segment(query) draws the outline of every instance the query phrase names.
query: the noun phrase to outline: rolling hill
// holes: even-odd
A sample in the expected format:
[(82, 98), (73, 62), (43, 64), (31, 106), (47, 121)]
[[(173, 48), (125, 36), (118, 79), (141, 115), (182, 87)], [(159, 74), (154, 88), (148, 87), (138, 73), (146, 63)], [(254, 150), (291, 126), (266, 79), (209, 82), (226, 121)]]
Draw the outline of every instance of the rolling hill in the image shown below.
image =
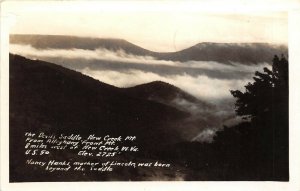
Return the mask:
[[(188, 116), (188, 114), (175, 108), (156, 102), (145, 99), (138, 99), (125, 93), (119, 88), (106, 84), (83, 75), (81, 73), (70, 70), (57, 65), (41, 61), (30, 60), (16, 55), (10, 55), (10, 113), (12, 129), (22, 128), (27, 129), (41, 129), (68, 132), (72, 132), (76, 131), (87, 134), (91, 132), (98, 133), (126, 134), (135, 133), (145, 140), (149, 139), (143, 132), (147, 131), (151, 134), (156, 134), (157, 139), (167, 136), (171, 142), (177, 139), (179, 135), (172, 135), (172, 123)], [(17, 124), (26, 124), (19, 128)]]
[(177, 87), (162, 81), (156, 81), (145, 84), (143, 84), (128, 88), (123, 89), (124, 93), (133, 97), (139, 98), (141, 99), (152, 100), (156, 102), (165, 104), (176, 108), (182, 111), (188, 112), (192, 114), (193, 113), (193, 109), (191, 108), (192, 106), (195, 110), (196, 108), (200, 108), (203, 110), (207, 109), (208, 110), (212, 111), (214, 108), (214, 106), (198, 99), (191, 95), (185, 92)]
[[(251, 172), (241, 170), (239, 160), (240, 146), (234, 145), (225, 152), (223, 142), (210, 144), (191, 139), (197, 137), (211, 136), (211, 132), (215, 131), (216, 127), (223, 124), (222, 118), (218, 117), (218, 109), (192, 96), (173, 85), (160, 81), (156, 81), (127, 88), (119, 88), (94, 79), (77, 72), (52, 63), (38, 60), (31, 60), (21, 56), (10, 54), (10, 67), (9, 76), (10, 84), (9, 132), (10, 182), (37, 181), (89, 181), (122, 180), (179, 180), (230, 180), (264, 180), (264, 177), (260, 177), (261, 173)], [(50, 173), (25, 165), (26, 160), (24, 144), (25, 140), (24, 133), (28, 131), (50, 133), (77, 134), (85, 135), (94, 134), (101, 136), (108, 134), (113, 135), (137, 135), (137, 146), (143, 151), (133, 155), (119, 156), (116, 160), (125, 160), (137, 159), (143, 161), (151, 161), (160, 160), (172, 162), (172, 169), (120, 169), (112, 173), (105, 174), (99, 173), (64, 173), (58, 172)], [(76, 152), (55, 151), (48, 159), (55, 157), (62, 160), (80, 160)], [(99, 161), (99, 158), (92, 158), (91, 161)], [(255, 168), (261, 170), (265, 166), (259, 166)], [(232, 168), (227, 168), (229, 161)], [(257, 161), (252, 164), (256, 165)]]
[[(9, 116), (10, 172), (10, 181), (14, 182), (31, 181), (35, 181), (106, 180), (115, 179), (122, 180), (137, 179), (142, 178), (134, 173), (122, 172), (111, 173), (107, 175), (97, 173), (85, 175), (70, 173), (62, 177), (61, 173), (50, 173), (36, 169), (32, 169), (25, 165), (27, 157), (24, 157), (25, 150), (24, 146), (25, 138), (24, 134), (31, 131), (36, 133), (43, 132), (47, 134), (79, 134), (85, 136), (92, 134), (99, 136), (109, 135), (114, 136), (121, 136), (132, 135), (137, 137), (136, 145), (143, 151), (138, 153), (133, 156), (129, 154), (125, 156), (120, 156), (117, 160), (127, 160), (123, 157), (139, 158), (152, 160), (148, 155), (158, 149), (168, 145), (183, 141), (182, 136), (176, 128), (180, 122), (191, 115), (186, 112), (181, 111), (171, 106), (146, 99), (142, 99), (131, 96), (122, 89), (101, 82), (77, 72), (62, 67), (51, 63), (37, 60), (32, 60), (16, 55), (10, 54), (10, 66), (9, 77), (10, 83)], [(55, 151), (49, 158), (81, 160), (77, 153), (71, 152), (63, 152)], [(153, 175), (151, 172), (145, 171), (143, 177), (151, 179)]]

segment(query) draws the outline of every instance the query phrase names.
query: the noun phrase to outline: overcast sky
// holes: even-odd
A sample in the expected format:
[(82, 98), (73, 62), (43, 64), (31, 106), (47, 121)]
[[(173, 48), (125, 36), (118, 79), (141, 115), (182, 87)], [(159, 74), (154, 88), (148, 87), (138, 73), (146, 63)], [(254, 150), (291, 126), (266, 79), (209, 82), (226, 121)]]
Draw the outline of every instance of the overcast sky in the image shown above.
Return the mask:
[(63, 1), (53, 3), (37, 2), (27, 4), (20, 2), (7, 4), (6, 11), (11, 15), (14, 21), (14, 25), (11, 29), (11, 33), (18, 34), (46, 34), (65, 35), (88, 36), (106, 38), (119, 38), (127, 40), (144, 48), (155, 51), (177, 51), (188, 47), (200, 42), (257, 42), (280, 43), (287, 44), (288, 38), (287, 13), (275, 8), (270, 5), (266, 12), (264, 9), (259, 9), (267, 5), (257, 3), (247, 5), (245, 1), (232, 0), (232, 4), (220, 4), (214, 5), (205, 0), (196, 2), (180, 3), (169, 3), (168, 1), (151, 3), (147, 2), (136, 3), (128, 2), (104, 2), (97, 4), (88, 3), (83, 4)]

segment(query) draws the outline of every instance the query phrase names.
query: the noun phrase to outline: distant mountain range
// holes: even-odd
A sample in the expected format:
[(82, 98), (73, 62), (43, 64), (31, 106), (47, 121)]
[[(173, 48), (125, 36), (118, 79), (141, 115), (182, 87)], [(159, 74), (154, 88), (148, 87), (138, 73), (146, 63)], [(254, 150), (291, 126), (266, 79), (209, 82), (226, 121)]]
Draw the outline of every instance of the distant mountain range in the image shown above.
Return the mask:
[(47, 35), (10, 35), (10, 44), (17, 44), (30, 45), (38, 49), (77, 49), (94, 50), (100, 48), (110, 50), (112, 51), (123, 50), (128, 54), (143, 56), (151, 56), (161, 60), (182, 61), (182, 62), (191, 60), (198, 61), (215, 61), (225, 63), (235, 62), (252, 64), (264, 62), (270, 63), (275, 54), (279, 55), (283, 54), (287, 56), (288, 54), (288, 48), (284, 45), (277, 45), (265, 43), (218, 43), (206, 42), (200, 43), (186, 49), (175, 52), (154, 52), (140, 47), (122, 39), (107, 39), (83, 37), (69, 36)]

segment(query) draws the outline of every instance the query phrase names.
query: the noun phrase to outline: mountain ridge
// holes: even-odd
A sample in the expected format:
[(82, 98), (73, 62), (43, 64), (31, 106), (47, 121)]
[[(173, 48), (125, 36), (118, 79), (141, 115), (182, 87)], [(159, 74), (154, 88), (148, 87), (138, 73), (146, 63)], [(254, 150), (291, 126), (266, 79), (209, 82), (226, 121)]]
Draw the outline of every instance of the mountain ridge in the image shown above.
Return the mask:
[(283, 54), (288, 55), (288, 49), (285, 45), (265, 43), (224, 43), (206, 42), (198, 43), (190, 47), (174, 52), (157, 52), (148, 50), (123, 39), (103, 38), (79, 37), (75, 36), (59, 35), (16, 35), (12, 34), (10, 37), (10, 44), (25, 44), (30, 45), (38, 49), (74, 49), (74, 48), (90, 50), (94, 50), (98, 48), (103, 48), (112, 51), (123, 50), (128, 54), (140, 56), (151, 56), (157, 59), (186, 62), (191, 60), (196, 61), (216, 61), (226, 63), (234, 62), (249, 63), (256, 63), (265, 62), (269, 63), (275, 54), (279, 55)]
[(182, 110), (186, 110), (177, 102), (182, 101), (186, 102), (200, 106), (204, 108), (210, 108), (213, 106), (200, 100), (186, 92), (175, 86), (166, 82), (160, 81), (153, 81), (148, 83), (142, 84), (127, 88), (123, 88), (123, 91), (127, 94), (133, 97), (141, 98), (142, 99), (153, 100), (157, 102), (176, 107), (176, 108)]
[[(74, 127), (82, 133), (91, 131), (95, 133), (106, 132), (117, 134), (135, 133), (139, 134), (143, 131), (152, 131), (152, 133), (158, 133), (156, 137), (165, 136), (169, 136), (168, 133), (171, 132), (173, 122), (185, 118), (190, 114), (167, 105), (153, 101), (144, 99), (137, 99), (124, 93), (120, 88), (107, 84), (61, 66), (46, 62), (37, 60), (30, 60), (24, 57), (10, 54), (10, 116), (13, 132), (14, 124), (24, 123), (29, 125), (23, 128), (36, 129), (45, 126), (52, 127), (51, 129), (57, 131), (67, 131), (74, 132)], [(174, 138), (178, 140), (181, 135), (173, 135)], [(25, 118), (28, 122), (24, 122)], [(155, 128), (157, 132), (153, 131)]]
[[(177, 123), (189, 116), (189, 114), (167, 105), (148, 100), (131, 97), (125, 94), (118, 88), (108, 84), (104, 83), (82, 74), (52, 63), (38, 60), (31, 60), (21, 56), (10, 54), (9, 59), (9, 132), (10, 182), (37, 181), (61, 181), (88, 180), (110, 180), (110, 177), (120, 180), (137, 180), (136, 173), (132, 173), (133, 178), (125, 172), (123, 173), (118, 171), (107, 174), (87, 172), (86, 174), (77, 174), (70, 171), (61, 176), (62, 173), (49, 172), (36, 168), (32, 168), (25, 163), (30, 155), (23, 155), (26, 151), (24, 145), (26, 137), (25, 132), (52, 134), (79, 134), (82, 136), (86, 136), (94, 134), (98, 136), (136, 136), (137, 140), (133, 144), (141, 150), (141, 152), (131, 153), (128, 152), (114, 158), (114, 160), (126, 160), (130, 157), (135, 159), (152, 160), (156, 159), (149, 158), (150, 153), (158, 150), (167, 145), (182, 141), (183, 140), (176, 126)], [(63, 151), (57, 150), (52, 150), (50, 155), (43, 156), (43, 160), (63, 159), (78, 160), (95, 160), (99, 161), (99, 158), (91, 158), (85, 159), (78, 156), (78, 151), (72, 149)], [(147, 177), (143, 176), (145, 179), (152, 176), (151, 172), (147, 172)], [(100, 158), (100, 160), (108, 160), (111, 158)]]

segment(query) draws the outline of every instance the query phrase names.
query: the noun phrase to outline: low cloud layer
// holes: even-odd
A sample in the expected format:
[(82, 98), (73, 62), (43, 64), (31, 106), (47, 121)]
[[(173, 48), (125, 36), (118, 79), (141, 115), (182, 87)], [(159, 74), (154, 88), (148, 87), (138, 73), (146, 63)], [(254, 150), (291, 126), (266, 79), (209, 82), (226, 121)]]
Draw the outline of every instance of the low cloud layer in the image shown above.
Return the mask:
[(265, 67), (271, 67), (267, 63), (263, 63), (256, 65), (247, 65), (244, 63), (236, 63), (230, 62), (224, 63), (209, 61), (189, 61), (185, 62), (161, 60), (148, 56), (139, 56), (128, 54), (124, 50), (119, 50), (115, 52), (104, 49), (91, 50), (75, 49), (36, 49), (28, 45), (20, 45), (12, 44), (9, 51), (32, 59), (38, 59), (52, 62), (77, 71), (101, 81), (119, 87), (131, 87), (137, 85), (154, 81), (163, 81), (176, 86), (203, 101), (211, 104), (215, 107), (207, 108), (187, 101), (180, 98), (173, 100), (173, 104), (181, 109), (190, 113), (191, 117), (183, 121), (183, 125), (176, 127), (188, 141), (198, 141), (211, 142), (216, 131), (221, 128), (225, 124), (233, 124), (240, 120), (234, 116), (234, 101), (230, 91), (238, 89), (242, 90), (247, 83), (251, 81), (255, 71), (260, 71)]
[(94, 78), (107, 83), (113, 85), (120, 87), (129, 87), (158, 80), (166, 82), (172, 84), (193, 95), (196, 97), (206, 100), (218, 99), (231, 97), (229, 90), (232, 89), (240, 89), (248, 80), (232, 80), (216, 79), (210, 78), (204, 75), (201, 75), (194, 77), (186, 74), (182, 75), (176, 75), (162, 76), (155, 73), (150, 72), (146, 72), (138, 70), (116, 71), (102, 71), (92, 70), (88, 68), (84, 68), (81, 72), (86, 75), (90, 76)]
[[(129, 54), (127, 54), (124, 50), (112, 51), (105, 49), (100, 48), (95, 50), (75, 49), (38, 49), (34, 48), (30, 45), (26, 45), (12, 44), (10, 47), (10, 52), (32, 58), (46, 58), (50, 59), (57, 58), (68, 60), (87, 60), (91, 63), (90, 61), (97, 60), (103, 60), (111, 62), (115, 62), (135, 64), (144, 65), (178, 67), (176, 68), (189, 69), (201, 69), (205, 71), (209, 71), (212, 70), (216, 72), (221, 71), (225, 73), (236, 72), (241, 72), (245, 74), (254, 71), (257, 67), (257, 66), (249, 66), (242, 64), (231, 62), (231, 64), (226, 64), (220, 63), (213, 61), (190, 61), (184, 62), (164, 60), (159, 60), (153, 57), (149, 56), (140, 56)], [(266, 63), (261, 63), (258, 67), (265, 66), (269, 65)]]
[(241, 89), (252, 77), (255, 70), (260, 70), (264, 67), (269, 66), (266, 62), (258, 65), (246, 65), (237, 63), (225, 64), (216, 62), (198, 61), (178, 62), (162, 60), (158, 60), (149, 56), (139, 56), (128, 54), (121, 50), (115, 52), (104, 49), (91, 50), (75, 49), (36, 49), (28, 45), (22, 45), (12, 44), (10, 47), (10, 52), (31, 58), (44, 60), (56, 63), (83, 73), (101, 81), (120, 87), (128, 87), (157, 80), (165, 81), (182, 89), (199, 98), (208, 99), (226, 98), (230, 96), (229, 90), (234, 89)]

